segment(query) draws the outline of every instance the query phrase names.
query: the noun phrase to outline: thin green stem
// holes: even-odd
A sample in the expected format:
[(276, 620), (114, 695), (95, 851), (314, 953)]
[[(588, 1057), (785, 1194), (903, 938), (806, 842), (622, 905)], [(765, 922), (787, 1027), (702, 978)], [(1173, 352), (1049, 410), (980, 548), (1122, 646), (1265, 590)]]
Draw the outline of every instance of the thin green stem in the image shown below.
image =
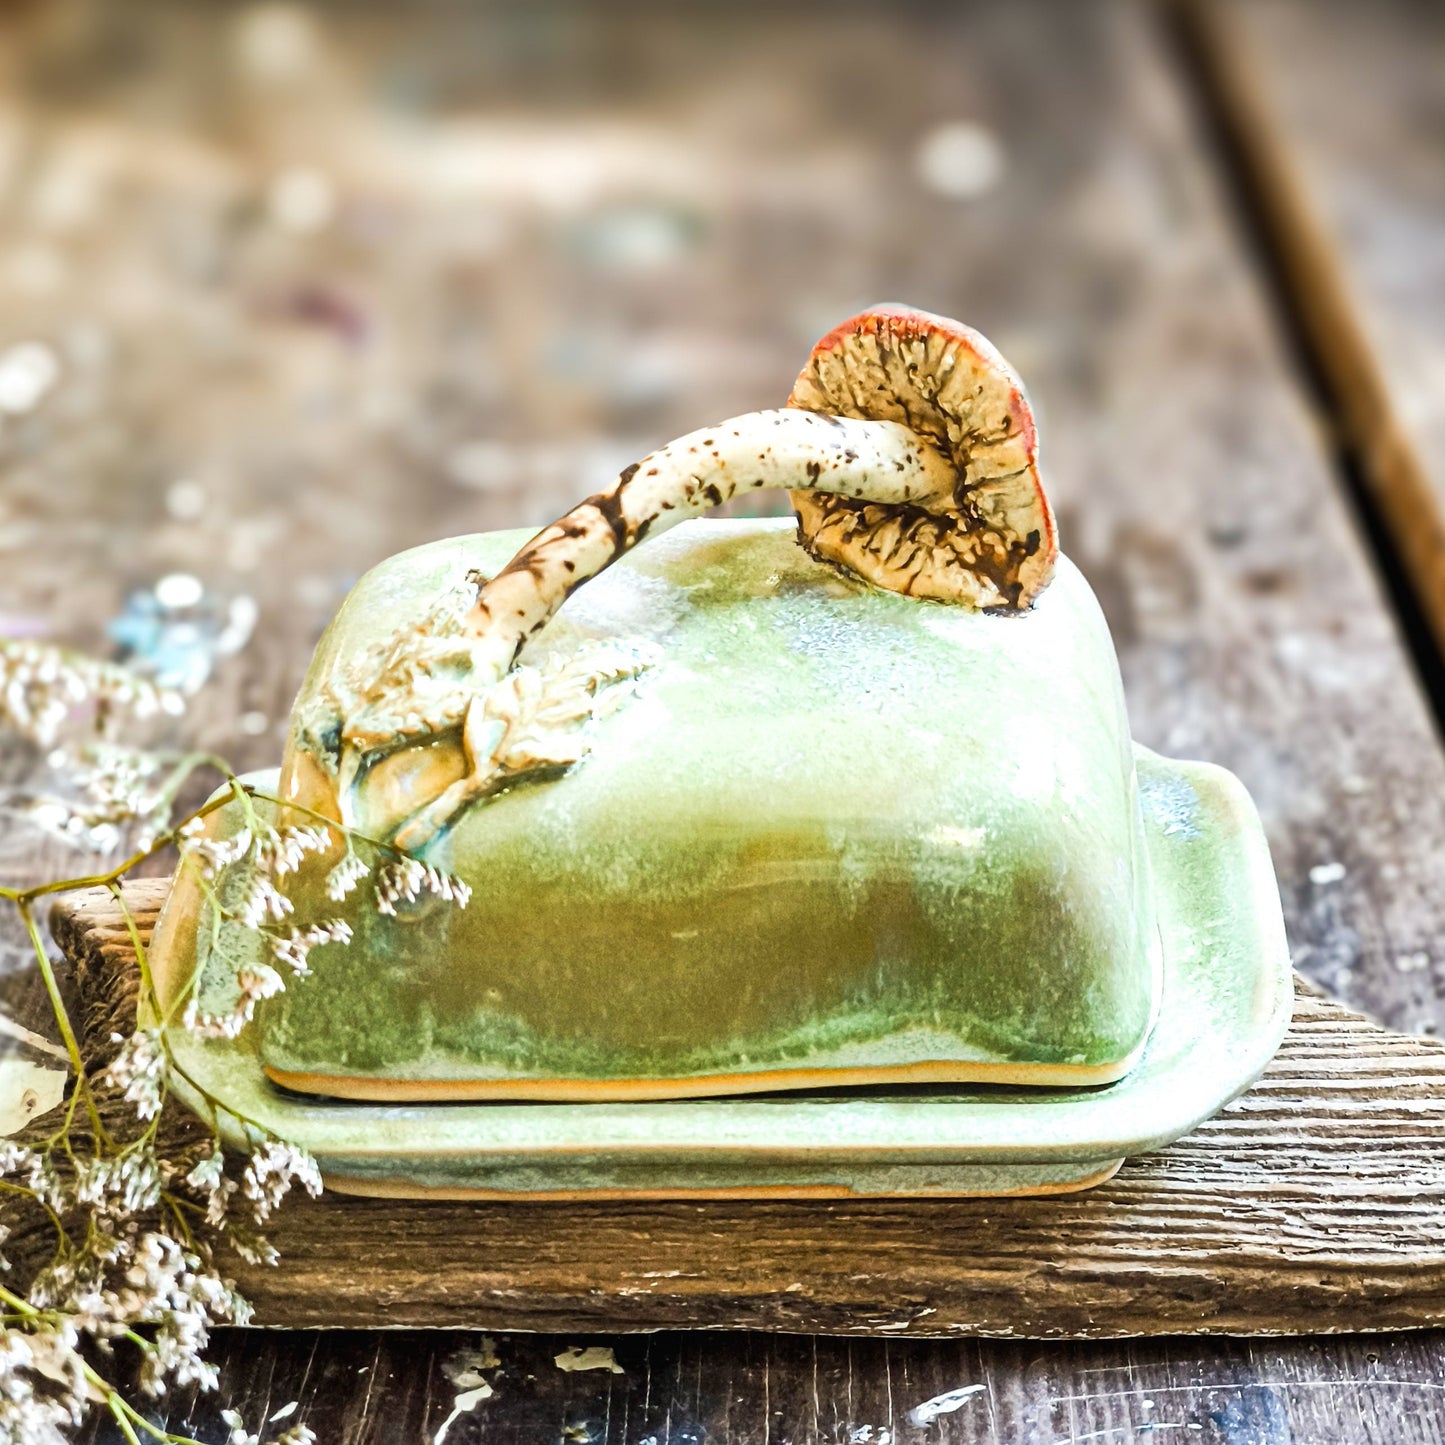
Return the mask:
[(75, 1075), (75, 1090), (85, 1090), (85, 1101), (97, 1140), (108, 1140), (108, 1136), (90, 1092), (79, 1044), (70, 1021), (42, 936), (28, 901), (19, 901), (16, 905), (29, 935), (49, 1000)]
[(130, 1424), (138, 1425), (154, 1439), (165, 1445), (202, 1445), (192, 1437), (175, 1435), (153, 1424), (124, 1400), (110, 1383), (88, 1366), (84, 1366), (86, 1378), (96, 1389), (105, 1393), (107, 1406), (120, 1425), (128, 1442), (140, 1443)]
[(7, 1180), (0, 1180), (0, 1191), (22, 1195), (34, 1201), (44, 1210), (51, 1223), (66, 1245), (70, 1244), (69, 1236), (64, 1227), (61, 1219), (48, 1202), (34, 1190)]
[(122, 1434), (129, 1445), (140, 1445), (139, 1439), (126, 1417), (124, 1412), (123, 1403), (116, 1394), (112, 1392), (106, 1396), (106, 1403)]
[(21, 1297), (0, 1284), (0, 1301), (9, 1306), (13, 1313), (31, 1319), (40, 1317), (43, 1312)]
[(242, 789), (252, 798), (276, 807), (296, 812), (310, 819), (321, 823), (347, 837), (360, 841), (372, 847), (399, 857), (410, 856), (394, 844), (386, 842), (298, 802), (285, 800), (256, 788), (249, 784), (241, 784)]
[(132, 912), (124, 896), (124, 892), (119, 880), (114, 880), (107, 886), (119, 908), (136, 957), (143, 989), (153, 1009), (159, 1013), (158, 998), (149, 962), (147, 947), (142, 940)]
[(229, 796), (218, 796), (197, 809), (179, 824), (165, 831), (144, 848), (135, 852), (114, 868), (106, 872), (78, 878), (59, 880), (26, 888), (0, 887), (0, 898), (8, 899), (18, 905), (31, 903), (37, 898), (94, 887), (102, 887), (120, 879), (135, 867), (177, 842), (181, 828), (226, 806), (230, 800)]

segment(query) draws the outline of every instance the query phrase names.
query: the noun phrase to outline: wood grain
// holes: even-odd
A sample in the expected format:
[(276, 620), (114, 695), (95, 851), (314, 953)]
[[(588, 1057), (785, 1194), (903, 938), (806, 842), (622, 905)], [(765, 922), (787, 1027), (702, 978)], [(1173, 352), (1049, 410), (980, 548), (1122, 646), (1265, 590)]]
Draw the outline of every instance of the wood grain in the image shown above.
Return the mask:
[[(1117, 1178), (1082, 1195), (1032, 1200), (881, 1203), (466, 1204), (358, 1199), (336, 1195), (290, 1204), (272, 1235), (286, 1266), (273, 1271), (227, 1261), (264, 1324), (276, 1326), (434, 1326), (542, 1330), (757, 1329), (855, 1334), (1087, 1337), (1203, 1332), (1228, 1334), (1425, 1326), (1445, 1319), (1445, 1045), (1390, 1033), (1302, 985), (1290, 1034), (1263, 1081), (1219, 1117), (1161, 1153), (1127, 1162)], [(113, 1031), (125, 1033), (133, 1018), (136, 966), (118, 905), (99, 889), (58, 904), (53, 924), (80, 981), (89, 1047), (99, 1057)], [(144, 938), (152, 926), (164, 887), (152, 879), (128, 889)]]
[(1445, 17), (1437, 7), (1392, 0), (1366, 7), (1335, 0), (1318, 4), (1297, 0), (1199, 0), (1188, 12), (1235, 142), (1250, 173), (1250, 192), (1279, 251), (1293, 306), (1331, 393), (1344, 442), (1359, 463), (1440, 644), (1445, 646), (1445, 269), (1445, 155), (1439, 143), (1445, 104)]
[[(430, 1445), (461, 1391), (452, 1380), (473, 1361), (494, 1352), (499, 1363), (483, 1373), (495, 1393), (449, 1426), (444, 1445), (808, 1445), (1220, 1445), (1438, 1445), (1444, 1386), (1433, 1336), (1408, 1335), (1283, 1341), (1184, 1338), (1097, 1343), (871, 1339), (691, 1333), (597, 1337), (546, 1335), (492, 1336), (441, 1330), (384, 1332), (275, 1332), (260, 1349), (256, 1335), (232, 1331), (217, 1344), (222, 1396), (255, 1420), (299, 1401), (290, 1421), (306, 1421), (328, 1445)], [(554, 1358), (583, 1343), (613, 1347), (619, 1371), (562, 1372)], [(186, 1391), (156, 1411), (171, 1429), (211, 1417), (208, 1399)], [(938, 1399), (955, 1407), (923, 1424)]]

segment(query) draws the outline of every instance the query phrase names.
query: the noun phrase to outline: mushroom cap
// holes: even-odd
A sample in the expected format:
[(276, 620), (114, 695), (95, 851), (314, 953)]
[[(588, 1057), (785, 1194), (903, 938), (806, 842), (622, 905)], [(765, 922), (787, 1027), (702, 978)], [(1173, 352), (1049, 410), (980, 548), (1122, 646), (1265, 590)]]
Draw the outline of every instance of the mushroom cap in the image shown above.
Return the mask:
[(1026, 609), (1050, 581), (1057, 555), (1056, 525), (1038, 474), (1036, 434), (1031, 409), (1017, 374), (984, 336), (959, 322), (904, 306), (881, 304), (841, 323), (818, 342), (791, 392), (788, 405), (813, 412), (899, 422), (934, 441), (958, 470), (952, 494), (925, 506), (879, 504), (819, 492), (792, 492), (802, 545), (816, 557), (841, 566), (888, 590), (986, 608)]

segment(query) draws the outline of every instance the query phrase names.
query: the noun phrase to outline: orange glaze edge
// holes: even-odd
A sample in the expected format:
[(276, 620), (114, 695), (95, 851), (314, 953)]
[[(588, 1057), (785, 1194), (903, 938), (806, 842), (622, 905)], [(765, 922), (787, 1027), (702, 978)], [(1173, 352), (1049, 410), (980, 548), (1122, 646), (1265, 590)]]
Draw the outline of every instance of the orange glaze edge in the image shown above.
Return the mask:
[(883, 1193), (856, 1191), (845, 1185), (765, 1185), (707, 1188), (661, 1188), (517, 1191), (455, 1186), (427, 1186), (400, 1179), (382, 1180), (324, 1174), (326, 1188), (336, 1193), (375, 1198), (409, 1198), (443, 1201), (585, 1203), (615, 1201), (720, 1200), (850, 1200), (1001, 1198), (1068, 1194), (1084, 1191), (1110, 1180), (1125, 1162), (1120, 1159), (1080, 1179), (998, 1190), (926, 1190)]
[(1138, 1050), (1119, 1062), (1105, 1065), (1038, 1064), (932, 1061), (870, 1069), (792, 1069), (673, 1078), (592, 1080), (557, 1078), (514, 1078), (481, 1080), (393, 1079), (289, 1071), (266, 1065), (265, 1072), (274, 1083), (296, 1092), (363, 1101), (396, 1103), (482, 1101), (619, 1102), (715, 1097), (765, 1092), (907, 1084), (997, 1084), (1039, 1087), (1076, 1087), (1113, 1084), (1130, 1072), (1138, 1059)]

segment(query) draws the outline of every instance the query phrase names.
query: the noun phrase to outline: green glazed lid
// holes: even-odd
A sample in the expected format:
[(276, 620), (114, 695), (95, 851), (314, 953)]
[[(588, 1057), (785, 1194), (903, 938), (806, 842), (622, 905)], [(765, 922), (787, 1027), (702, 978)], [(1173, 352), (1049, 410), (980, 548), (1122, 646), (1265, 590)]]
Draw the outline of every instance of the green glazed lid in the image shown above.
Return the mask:
[[(419, 856), (472, 887), (465, 910), (426, 898), (387, 917), (364, 888), (340, 906), (323, 894), (336, 851), (307, 859), (290, 883), (299, 921), (344, 916), (356, 938), (312, 951), (311, 972), (261, 1011), (261, 1049), (272, 1075), (291, 1086), (361, 1097), (628, 1096), (916, 1077), (1057, 1083), (1118, 1077), (1147, 1036), (1157, 994), (1155, 924), (1122, 691), (1108, 630), (1087, 582), (1067, 561), (1030, 612), (1004, 615), (915, 600), (853, 582), (803, 553), (786, 521), (693, 521), (622, 560), (573, 596), (529, 657), (541, 673), (606, 645), (649, 660), (605, 715), (584, 723), (588, 755), (564, 772), (533, 773), (466, 808)], [(526, 534), (498, 533), (437, 543), (389, 560), (360, 582), (323, 640), (302, 690), (281, 789), (289, 797), (311, 767), (310, 738), (348, 666), (378, 638), (420, 624), (459, 576), (501, 567)], [(456, 735), (378, 765), (375, 793), (360, 785), (355, 821), (365, 832), (385, 832), (403, 788), (385, 769), (427, 770), (432, 791), (465, 771)]]

